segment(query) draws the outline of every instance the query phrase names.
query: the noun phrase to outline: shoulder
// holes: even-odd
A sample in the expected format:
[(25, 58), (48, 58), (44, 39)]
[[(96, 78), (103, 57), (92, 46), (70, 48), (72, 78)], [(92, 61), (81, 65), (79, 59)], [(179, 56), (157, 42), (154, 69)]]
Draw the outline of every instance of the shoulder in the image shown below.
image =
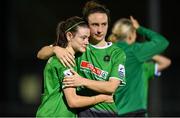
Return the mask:
[(111, 55), (116, 61), (116, 59), (120, 59), (125, 60), (126, 59), (126, 55), (124, 51), (125, 50), (115, 44), (112, 44), (111, 49)]
[(62, 65), (58, 58), (55, 56), (53, 56), (49, 58), (47, 62), (48, 65), (55, 67), (62, 67)]
[(122, 47), (115, 44), (112, 44), (111, 48), (112, 48), (113, 53), (120, 54), (125, 54), (124, 49)]

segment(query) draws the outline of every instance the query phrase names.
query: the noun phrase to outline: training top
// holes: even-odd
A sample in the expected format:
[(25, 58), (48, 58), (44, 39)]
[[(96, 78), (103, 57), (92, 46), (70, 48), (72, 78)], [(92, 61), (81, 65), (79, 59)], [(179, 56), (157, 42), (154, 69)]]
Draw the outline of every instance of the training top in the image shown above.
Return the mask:
[(155, 55), (160, 53), (166, 49), (169, 43), (166, 39), (166, 38), (155, 32), (143, 27), (139, 27), (136, 32), (143, 36), (144, 36), (150, 40), (147, 41), (142, 43), (138, 42), (132, 43), (134, 44), (128, 45), (126, 42), (122, 41), (117, 42), (116, 45), (123, 49), (125, 51), (126, 57), (126, 61), (125, 65), (126, 71), (126, 86), (118, 88), (115, 94), (115, 102), (118, 109), (118, 114), (121, 115), (125, 114), (139, 110), (145, 109), (146, 111), (146, 105), (144, 102), (144, 92), (141, 92), (144, 90), (143, 75), (142, 77), (143, 71), (143, 63), (149, 60)]

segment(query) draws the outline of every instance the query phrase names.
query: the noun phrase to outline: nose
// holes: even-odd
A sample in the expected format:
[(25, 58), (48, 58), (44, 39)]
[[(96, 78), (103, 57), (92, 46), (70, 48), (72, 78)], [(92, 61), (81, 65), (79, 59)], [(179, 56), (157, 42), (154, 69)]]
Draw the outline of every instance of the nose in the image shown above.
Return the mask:
[(97, 29), (97, 33), (100, 34), (103, 30), (102, 26), (99, 26)]
[(89, 38), (87, 38), (86, 37), (85, 42), (86, 45), (89, 44)]

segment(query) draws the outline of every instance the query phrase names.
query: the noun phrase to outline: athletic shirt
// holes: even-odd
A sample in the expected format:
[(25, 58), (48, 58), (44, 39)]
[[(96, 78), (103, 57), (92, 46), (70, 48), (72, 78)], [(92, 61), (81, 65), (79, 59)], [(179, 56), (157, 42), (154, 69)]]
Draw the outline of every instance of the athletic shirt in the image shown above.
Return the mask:
[(116, 91), (115, 96), (115, 102), (118, 109), (118, 114), (121, 115), (131, 112), (144, 109), (146, 110), (146, 106), (144, 103), (144, 93), (141, 91), (144, 90), (144, 84), (142, 80), (143, 78), (142, 73), (143, 75), (143, 63), (149, 60), (155, 55), (161, 53), (162, 51), (166, 49), (169, 43), (164, 37), (157, 33), (143, 27), (139, 27), (137, 30), (138, 33), (148, 38), (150, 40), (142, 43), (139, 43), (137, 42), (130, 45), (129, 45), (125, 42), (121, 41), (117, 43), (116, 44), (125, 51), (126, 55), (126, 62), (125, 66), (126, 70), (126, 86), (125, 86), (122, 88), (119, 87)]
[(41, 103), (36, 114), (37, 117), (76, 117), (76, 115), (75, 110), (72, 109), (68, 107), (65, 96), (64, 97), (62, 86), (63, 88), (62, 81), (64, 77), (64, 73), (62, 72), (66, 72), (67, 68), (64, 67), (60, 62), (56, 56), (52, 56), (54, 57), (49, 58), (44, 70), (44, 93), (42, 94)]
[[(89, 45), (87, 48), (86, 52), (76, 61), (77, 63), (77, 69), (79, 74), (84, 77), (88, 79), (100, 81), (108, 81), (110, 77), (111, 78), (113, 77), (114, 78), (122, 81), (121, 86), (125, 85), (125, 70), (124, 66), (126, 57), (124, 51), (118, 47), (113, 44), (109, 42), (108, 42), (106, 46), (102, 47), (96, 47), (92, 45)], [(93, 111), (97, 111), (99, 114), (104, 113), (117, 113), (117, 110), (115, 105), (113, 101), (113, 103), (100, 103), (90, 107), (84, 109), (89, 109), (93, 115)], [(91, 96), (95, 95), (100, 94), (100, 93), (93, 91), (84, 87), (82, 87), (78, 92), (78, 94), (85, 96)], [(103, 87), (107, 87), (109, 86), (105, 86)]]

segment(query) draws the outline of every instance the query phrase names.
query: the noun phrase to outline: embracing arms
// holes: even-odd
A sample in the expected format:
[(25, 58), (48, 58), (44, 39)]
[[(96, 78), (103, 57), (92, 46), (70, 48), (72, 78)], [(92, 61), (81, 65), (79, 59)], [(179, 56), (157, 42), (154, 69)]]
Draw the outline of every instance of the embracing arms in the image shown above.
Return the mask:
[(76, 94), (76, 89), (72, 87), (67, 87), (63, 89), (64, 95), (65, 93), (66, 100), (68, 104), (69, 107), (74, 108), (84, 107), (97, 104), (97, 103), (104, 102), (113, 102), (113, 100), (112, 96), (103, 94), (101, 94), (94, 96), (89, 97), (87, 96), (80, 96)]

